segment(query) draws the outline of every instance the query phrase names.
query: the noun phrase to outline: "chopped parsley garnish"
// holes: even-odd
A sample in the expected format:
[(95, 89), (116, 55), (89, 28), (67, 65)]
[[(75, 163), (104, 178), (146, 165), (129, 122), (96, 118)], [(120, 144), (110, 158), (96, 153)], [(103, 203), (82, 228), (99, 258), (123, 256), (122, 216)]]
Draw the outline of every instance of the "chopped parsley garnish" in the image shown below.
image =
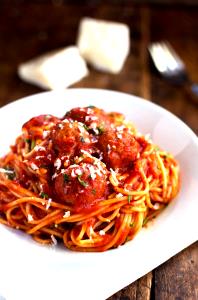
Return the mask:
[(40, 168), (44, 169), (48, 169), (49, 167), (49, 166), (45, 164), (41, 164), (40, 167)]
[(70, 179), (69, 175), (65, 174), (63, 174), (64, 182), (66, 182), (66, 183), (70, 181)]
[(99, 135), (103, 134), (105, 130), (104, 127), (104, 123), (100, 124), (97, 128), (98, 132)]
[(6, 167), (2, 170), (6, 170), (4, 172), (7, 176), (9, 180), (13, 180), (16, 179), (16, 174), (14, 170), (9, 167)]
[(84, 181), (81, 179), (81, 175), (77, 175), (79, 176), (77, 177), (80, 184), (84, 187), (86, 187), (88, 184)]
[(96, 195), (96, 189), (94, 189), (96, 188), (92, 189), (91, 193), (94, 195)]
[(85, 141), (84, 137), (80, 137), (80, 141), (83, 143), (85, 143)]
[(90, 105), (86, 107), (89, 108), (94, 109), (96, 107), (92, 105)]
[(128, 195), (128, 202), (129, 204), (132, 198), (132, 196), (130, 195)]
[(128, 225), (132, 228), (133, 228), (135, 224), (135, 222), (133, 222)]
[(48, 194), (47, 194), (43, 192), (40, 193), (41, 198), (48, 199), (49, 198)]
[(31, 150), (36, 146), (36, 142), (37, 141), (33, 140), (31, 142)]
[(86, 128), (84, 129), (88, 131), (89, 129), (89, 127), (85, 124), (83, 124), (83, 127)]
[(11, 173), (7, 174), (9, 180), (13, 180), (16, 179), (16, 173), (14, 171)]
[(143, 221), (143, 225), (142, 223), (143, 226), (147, 223), (149, 219), (146, 217)]
[(1, 168), (0, 166), (0, 172), (6, 174), (9, 180), (14, 180), (16, 178), (16, 174), (14, 170), (9, 167), (7, 167)]
[(36, 145), (36, 141), (34, 140), (29, 139), (31, 138), (25, 138), (24, 140), (29, 146), (31, 151)]
[(154, 150), (157, 151), (159, 151), (161, 149), (157, 146), (155, 146)]
[(25, 141), (26, 143), (30, 144), (31, 140), (28, 138), (26, 138)]

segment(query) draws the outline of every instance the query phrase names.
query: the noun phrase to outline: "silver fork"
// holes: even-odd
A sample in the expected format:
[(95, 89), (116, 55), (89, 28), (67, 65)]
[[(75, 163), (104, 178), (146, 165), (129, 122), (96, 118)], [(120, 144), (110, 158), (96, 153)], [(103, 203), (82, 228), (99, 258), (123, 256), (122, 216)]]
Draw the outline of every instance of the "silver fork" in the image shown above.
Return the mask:
[(148, 48), (150, 54), (156, 68), (163, 77), (167, 79), (174, 84), (176, 84), (184, 87), (187, 92), (191, 95), (193, 100), (195, 100), (198, 104), (198, 84), (192, 82), (190, 79), (188, 74), (184, 63), (180, 57), (178, 55), (168, 41), (162, 41), (160, 42), (151, 43)]

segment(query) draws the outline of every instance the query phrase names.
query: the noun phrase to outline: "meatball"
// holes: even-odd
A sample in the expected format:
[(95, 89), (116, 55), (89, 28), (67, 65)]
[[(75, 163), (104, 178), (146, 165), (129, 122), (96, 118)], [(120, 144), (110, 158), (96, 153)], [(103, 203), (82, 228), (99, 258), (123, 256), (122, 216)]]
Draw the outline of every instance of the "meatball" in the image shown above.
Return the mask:
[(31, 139), (41, 139), (45, 138), (45, 134), (46, 136), (49, 130), (50, 131), (59, 121), (60, 123), (59, 119), (51, 115), (39, 115), (39, 116), (31, 118), (30, 120), (23, 125), (22, 129), (25, 137)]
[(125, 169), (131, 166), (132, 162), (136, 159), (138, 154), (141, 150), (141, 146), (133, 135), (129, 129), (123, 126), (119, 126), (121, 127), (114, 128), (110, 128), (102, 134), (99, 138), (98, 145), (99, 149), (103, 152), (103, 159), (106, 164), (110, 167), (114, 169), (119, 168), (125, 168)]
[(52, 140), (55, 150), (58, 151), (58, 156), (59, 154), (64, 155), (74, 156), (79, 154), (80, 149), (87, 150), (89, 149), (92, 143), (92, 141), (89, 134), (84, 127), (83, 124), (77, 121), (73, 121), (66, 119), (63, 120), (63, 121), (56, 125), (56, 126), (52, 133)]
[(78, 107), (71, 110), (72, 111), (67, 112), (66, 117), (84, 123), (88, 130), (92, 132), (96, 135), (100, 135), (110, 123), (112, 118), (108, 116), (103, 110), (93, 106), (88, 106), (90, 107), (80, 108)]
[(72, 165), (67, 168), (62, 170), (55, 179), (54, 186), (55, 194), (56, 198), (58, 198), (60, 202), (66, 203), (72, 206), (76, 212), (80, 212), (85, 210), (89, 210), (95, 204), (100, 200), (105, 198), (107, 194), (107, 189), (108, 187), (106, 178), (107, 170), (100, 161), (97, 161), (96, 164), (87, 163), (83, 162), (78, 165)]

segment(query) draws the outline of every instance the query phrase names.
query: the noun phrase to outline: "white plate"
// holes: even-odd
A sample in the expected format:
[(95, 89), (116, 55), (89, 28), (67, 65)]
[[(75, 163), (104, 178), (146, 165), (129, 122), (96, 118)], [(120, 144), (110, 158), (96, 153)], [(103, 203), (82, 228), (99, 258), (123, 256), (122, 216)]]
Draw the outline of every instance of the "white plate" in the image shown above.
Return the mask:
[(198, 220), (197, 216), (198, 206), (198, 141), (196, 136), (186, 125), (173, 115), (165, 110), (143, 99), (121, 93), (111, 91), (88, 89), (70, 89), (62, 92), (50, 92), (34, 95), (14, 102), (0, 109), (0, 155), (4, 154), (20, 132), (21, 125), (31, 117), (40, 114), (47, 113), (59, 116), (63, 116), (66, 111), (73, 107), (93, 104), (108, 111), (116, 111), (124, 113), (128, 119), (132, 120), (140, 131), (145, 134), (150, 133), (154, 142), (175, 155), (181, 166), (182, 181), (181, 190), (178, 196), (162, 213), (153, 224), (139, 233), (134, 240), (116, 249), (101, 253), (76, 253), (60, 247), (52, 247), (42, 246), (33, 241), (30, 237), (18, 231), (12, 230), (4, 226), (0, 226), (0, 294), (7, 300), (71, 299), (103, 300), (137, 279), (162, 263), (198, 239)]

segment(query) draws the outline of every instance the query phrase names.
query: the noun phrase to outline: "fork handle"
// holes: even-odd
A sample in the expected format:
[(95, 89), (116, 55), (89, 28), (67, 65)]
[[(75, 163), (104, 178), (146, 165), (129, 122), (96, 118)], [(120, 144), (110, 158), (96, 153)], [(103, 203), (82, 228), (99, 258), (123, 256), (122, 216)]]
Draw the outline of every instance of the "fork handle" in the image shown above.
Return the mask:
[(190, 81), (188, 81), (184, 86), (184, 88), (188, 96), (190, 96), (191, 100), (195, 103), (198, 104), (198, 84)]

